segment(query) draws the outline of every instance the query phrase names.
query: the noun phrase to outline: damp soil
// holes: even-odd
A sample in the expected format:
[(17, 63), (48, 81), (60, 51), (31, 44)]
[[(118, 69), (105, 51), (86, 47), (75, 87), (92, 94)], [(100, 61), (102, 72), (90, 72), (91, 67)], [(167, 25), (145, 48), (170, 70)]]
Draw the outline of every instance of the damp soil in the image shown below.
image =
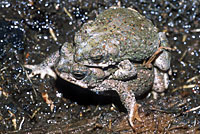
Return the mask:
[(121, 6), (134, 8), (149, 19), (153, 21), (154, 25), (158, 27), (160, 31), (165, 31), (171, 48), (176, 48), (172, 53), (172, 74), (170, 78), (170, 88), (163, 94), (159, 94), (157, 99), (153, 99), (152, 95), (143, 96), (136, 99), (141, 106), (139, 112), (142, 122), (135, 120), (135, 128), (134, 133), (128, 123), (126, 110), (121, 103), (118, 95), (114, 92), (108, 92), (100, 94), (95, 93), (66, 82), (60, 78), (55, 81), (52, 77), (46, 76), (44, 80), (37, 76), (30, 79), (27, 74), (31, 71), (24, 68), (23, 64), (37, 64), (41, 62), (53, 52), (59, 49), (64, 42), (73, 42), (74, 35), (84, 23), (95, 18), (96, 12), (100, 13), (109, 7), (117, 5), (117, 0), (104, 1), (100, 0), (87, 0), (83, 1), (79, 0), (40, 0), (36, 1), (30, 0), (1, 0), (0, 3), (0, 97), (0, 133), (18, 133), (22, 134), (29, 133), (33, 134), (54, 133), (58, 134), (62, 133), (75, 134), (105, 134), (152, 133), (182, 133), (191, 133), (196, 134), (200, 133), (200, 60), (199, 56), (200, 52), (200, 0), (121, 0)]

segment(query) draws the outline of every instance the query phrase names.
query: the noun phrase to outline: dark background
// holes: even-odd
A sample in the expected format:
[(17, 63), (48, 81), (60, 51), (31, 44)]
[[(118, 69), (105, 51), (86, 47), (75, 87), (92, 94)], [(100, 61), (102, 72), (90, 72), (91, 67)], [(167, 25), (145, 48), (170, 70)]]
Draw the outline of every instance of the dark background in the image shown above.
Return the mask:
[[(39, 76), (29, 79), (23, 66), (25, 64), (38, 64), (53, 52), (59, 49), (64, 42), (73, 42), (73, 38), (76, 31), (86, 22), (95, 18), (94, 10), (100, 13), (107, 8), (117, 5), (118, 1), (110, 0), (111, 1), (91, 0), (80, 1), (72, 0), (41, 0), (35, 1), (29, 0), (0, 0), (0, 97), (0, 133), (25, 133), (29, 132), (36, 133), (45, 133), (49, 132), (56, 133), (117, 133), (133, 133), (127, 121), (126, 112), (119, 99), (116, 93), (110, 92), (98, 95), (65, 82), (61, 79), (55, 80), (49, 76), (42, 80)], [(165, 31), (171, 48), (177, 48), (172, 53), (172, 75), (170, 79), (170, 87), (163, 96), (161, 95), (156, 100), (149, 96), (138, 98), (138, 103), (142, 104), (139, 110), (143, 122), (135, 121), (136, 129), (135, 131), (139, 133), (200, 133), (199, 129), (200, 123), (200, 91), (199, 86), (200, 80), (200, 62), (199, 58), (200, 48), (200, 0), (125, 0), (120, 2), (123, 7), (130, 7), (136, 9), (147, 18), (153, 21), (154, 25), (158, 27), (160, 31)], [(53, 39), (48, 28), (52, 28), (58, 40)], [(65, 11), (65, 9), (72, 15), (70, 17)], [(45, 99), (44, 95), (48, 95), (48, 99)]]

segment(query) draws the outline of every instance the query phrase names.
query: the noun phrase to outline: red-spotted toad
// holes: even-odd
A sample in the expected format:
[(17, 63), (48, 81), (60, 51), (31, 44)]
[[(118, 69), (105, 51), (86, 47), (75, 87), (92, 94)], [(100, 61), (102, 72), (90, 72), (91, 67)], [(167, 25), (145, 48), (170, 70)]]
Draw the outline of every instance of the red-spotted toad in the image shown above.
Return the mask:
[[(126, 8), (109, 8), (109, 9), (98, 15), (95, 21), (90, 21), (84, 24), (80, 30), (80, 31), (75, 34), (74, 44), (70, 43), (65, 43), (60, 50), (56, 52), (46, 59), (45, 61), (38, 65), (25, 65), (25, 67), (32, 70), (31, 77), (37, 74), (41, 74), (41, 78), (44, 78), (46, 74), (56, 78), (56, 74), (65, 80), (84, 88), (87, 88), (93, 91), (97, 91), (114, 90), (118, 92), (122, 102), (127, 109), (129, 116), (129, 122), (133, 128), (133, 119), (136, 113), (136, 106), (135, 95), (140, 95), (152, 88), (157, 91), (164, 91), (168, 86), (168, 72), (170, 69), (170, 52), (161, 48), (168, 47), (167, 40), (164, 33), (158, 31), (151, 21), (147, 19), (136, 11), (137, 10)], [(146, 62), (152, 65), (150, 68), (144, 65)], [(154, 55), (158, 50), (160, 50), (158, 54)], [(152, 62), (147, 62), (150, 58)], [(52, 66), (56, 70), (51, 70)], [(152, 55), (154, 58), (151, 59)]]

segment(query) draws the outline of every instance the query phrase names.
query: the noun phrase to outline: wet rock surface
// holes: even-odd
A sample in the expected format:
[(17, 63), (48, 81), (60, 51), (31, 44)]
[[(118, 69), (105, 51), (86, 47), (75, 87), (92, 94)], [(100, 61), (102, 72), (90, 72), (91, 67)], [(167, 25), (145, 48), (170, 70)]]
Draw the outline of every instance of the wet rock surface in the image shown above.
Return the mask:
[[(61, 45), (65, 42), (72, 42), (75, 32), (80, 29), (83, 23), (95, 18), (95, 12), (100, 13), (111, 6), (116, 5), (118, 1), (102, 1), (98, 0), (86, 1), (77, 1), (63, 0), (59, 1), (43, 0), (36, 1), (10, 0), (4, 0), (0, 2), (0, 14), (1, 18), (0, 23), (0, 96), (0, 133), (25, 133), (30, 132), (35, 134), (42, 133), (105, 133), (110, 133), (114, 134), (121, 133), (132, 133), (133, 131), (128, 123), (125, 110), (115, 92), (107, 92), (103, 94), (96, 94), (65, 82), (61, 79), (55, 80), (48, 76), (43, 80), (38, 77), (29, 79), (23, 66), (25, 63), (34, 64), (38, 64), (54, 51), (58, 50)], [(138, 1), (121, 1), (121, 5), (125, 7), (131, 7), (137, 10), (149, 19), (162, 31), (166, 32), (169, 43), (172, 48), (177, 48), (172, 53), (172, 75), (170, 79), (170, 88), (164, 95), (160, 95), (156, 100), (149, 95), (137, 98), (137, 102), (141, 105), (139, 112), (143, 122), (134, 121), (136, 128), (135, 132), (140, 133), (200, 133), (200, 91), (199, 87), (200, 79), (200, 65), (199, 61), (200, 45), (200, 12), (199, 8), (200, 4), (199, 0), (165, 1), (149, 1), (142, 0)]]

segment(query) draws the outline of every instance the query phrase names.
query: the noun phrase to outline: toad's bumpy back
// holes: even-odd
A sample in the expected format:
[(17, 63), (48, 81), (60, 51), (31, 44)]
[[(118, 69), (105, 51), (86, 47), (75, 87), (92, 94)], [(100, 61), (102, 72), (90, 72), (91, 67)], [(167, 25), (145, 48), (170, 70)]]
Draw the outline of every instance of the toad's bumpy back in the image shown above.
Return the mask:
[[(136, 11), (136, 10), (124, 8), (111, 8), (98, 15), (95, 21), (91, 21), (88, 23), (84, 24), (80, 31), (76, 33), (75, 37), (76, 49), (76, 57), (77, 61), (83, 64), (88, 65), (103, 66), (103, 64), (108, 64), (108, 62), (112, 63), (127, 59), (135, 61), (142, 61), (150, 57), (156, 51), (159, 46), (159, 38), (158, 34), (157, 29), (150, 20), (147, 19)], [(91, 59), (90, 55), (87, 55), (95, 48), (99, 48), (106, 58), (97, 63)], [(115, 50), (113, 53), (112, 49)]]

